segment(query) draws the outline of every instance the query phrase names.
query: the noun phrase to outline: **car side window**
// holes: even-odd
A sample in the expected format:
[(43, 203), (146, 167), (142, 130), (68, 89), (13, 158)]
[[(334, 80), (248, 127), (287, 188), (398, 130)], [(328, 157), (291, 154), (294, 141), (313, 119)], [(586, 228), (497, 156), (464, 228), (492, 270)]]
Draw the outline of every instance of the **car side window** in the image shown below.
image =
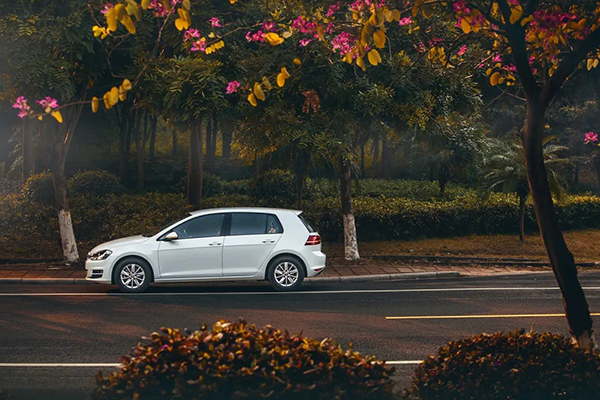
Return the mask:
[(267, 228), (266, 233), (269, 234), (279, 234), (283, 233), (283, 229), (277, 217), (273, 215), (268, 215), (267, 218)]
[(270, 233), (282, 233), (282, 229), (281, 225), (275, 216), (266, 214), (256, 213), (232, 213), (231, 218), (231, 222), (230, 235), (234, 236), (237, 235), (256, 235)]
[(177, 233), (180, 239), (200, 238), (221, 236), (222, 226), (223, 226), (224, 214), (213, 214), (209, 215), (201, 216), (187, 221), (174, 228), (173, 231)]

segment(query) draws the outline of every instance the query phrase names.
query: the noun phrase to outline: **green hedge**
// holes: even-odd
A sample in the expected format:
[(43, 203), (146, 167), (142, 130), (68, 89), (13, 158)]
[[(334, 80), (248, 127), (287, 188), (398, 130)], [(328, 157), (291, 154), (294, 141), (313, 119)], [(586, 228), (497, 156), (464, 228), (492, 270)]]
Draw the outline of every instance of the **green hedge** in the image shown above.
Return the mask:
[[(473, 191), (450, 201), (417, 201), (404, 198), (360, 197), (354, 199), (355, 216), (360, 241), (411, 239), (423, 237), (442, 237), (475, 234), (517, 234), (519, 225), (517, 198), (506, 194), (492, 194), (486, 198), (478, 197)], [(71, 199), (72, 216), (76, 235), (81, 240), (103, 240), (149, 232), (182, 215), (187, 209), (185, 196), (181, 194), (164, 194), (151, 193), (143, 195), (131, 195), (81, 196)], [(57, 237), (56, 217), (52, 207), (33, 204), (22, 195), (0, 196), (0, 232), (22, 236), (32, 232), (50, 238)], [(561, 229), (600, 229), (600, 197), (585, 195), (563, 197), (556, 207)], [(303, 207), (308, 220), (315, 225), (326, 241), (341, 241), (343, 237), (340, 200), (325, 198), (305, 202)], [(238, 194), (214, 196), (204, 199), (204, 208), (257, 205), (255, 199), (247, 195)], [(526, 217), (526, 229), (532, 232), (537, 228), (531, 205), (528, 206)]]

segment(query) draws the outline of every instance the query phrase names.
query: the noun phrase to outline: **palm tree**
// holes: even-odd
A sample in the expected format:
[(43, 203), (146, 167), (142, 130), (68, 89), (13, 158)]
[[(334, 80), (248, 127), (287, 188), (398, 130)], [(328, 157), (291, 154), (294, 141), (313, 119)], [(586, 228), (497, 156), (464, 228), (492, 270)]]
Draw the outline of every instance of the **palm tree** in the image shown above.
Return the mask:
[[(524, 151), (521, 141), (514, 141), (511, 145), (499, 140), (492, 140), (484, 159), (484, 182), (487, 190), (498, 190), (515, 194), (519, 200), (520, 230), (519, 237), (520, 241), (524, 242), (525, 207), (530, 191), (525, 164)], [(561, 158), (558, 153), (569, 148), (551, 143), (556, 140), (556, 136), (546, 136), (543, 141), (543, 154), (548, 174), (549, 182), (552, 193), (559, 199), (563, 186), (557, 170), (553, 167), (561, 164), (569, 163), (569, 159)]]

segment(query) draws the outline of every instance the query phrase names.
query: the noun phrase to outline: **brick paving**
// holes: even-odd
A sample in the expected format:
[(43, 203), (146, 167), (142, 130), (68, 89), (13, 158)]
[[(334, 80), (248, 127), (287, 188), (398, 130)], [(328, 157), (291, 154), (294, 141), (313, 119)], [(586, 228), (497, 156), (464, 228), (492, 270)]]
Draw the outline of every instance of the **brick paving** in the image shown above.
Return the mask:
[[(358, 261), (346, 261), (340, 258), (330, 258), (326, 270), (315, 279), (322, 277), (345, 277), (410, 273), (445, 272), (457, 272), (464, 276), (481, 276), (515, 274), (550, 271), (550, 267), (532, 266), (451, 266), (435, 264), (414, 265), (397, 261), (387, 261), (368, 259), (362, 259)], [(76, 267), (53, 264), (0, 264), (0, 279), (8, 278), (12, 281), (16, 279), (62, 279), (85, 278), (85, 271), (83, 266)]]

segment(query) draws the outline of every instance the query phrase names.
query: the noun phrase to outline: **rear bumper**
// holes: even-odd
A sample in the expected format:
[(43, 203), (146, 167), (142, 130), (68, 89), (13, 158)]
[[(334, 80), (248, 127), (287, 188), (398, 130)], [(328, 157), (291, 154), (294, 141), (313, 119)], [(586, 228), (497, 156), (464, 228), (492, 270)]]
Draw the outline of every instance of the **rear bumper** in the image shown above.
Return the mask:
[(318, 275), (323, 272), (326, 266), (326, 255), (319, 250), (315, 251), (306, 252), (305, 256), (307, 264), (306, 266), (307, 272), (307, 277), (313, 277)]

